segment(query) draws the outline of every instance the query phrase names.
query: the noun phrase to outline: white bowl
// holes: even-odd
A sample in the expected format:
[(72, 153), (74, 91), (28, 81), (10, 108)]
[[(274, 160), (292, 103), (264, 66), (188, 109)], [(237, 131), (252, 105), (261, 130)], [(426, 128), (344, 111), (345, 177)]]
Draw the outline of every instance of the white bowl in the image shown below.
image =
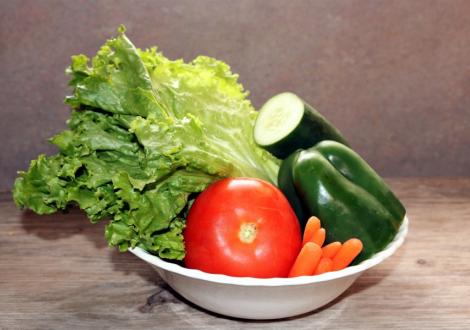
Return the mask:
[(366, 270), (380, 263), (393, 254), (404, 241), (408, 228), (408, 219), (406, 216), (394, 240), (382, 251), (357, 265), (351, 266), (339, 271), (331, 272), (315, 276), (306, 276), (291, 278), (277, 278), (263, 279), (247, 277), (235, 277), (223, 275), (206, 273), (198, 270), (185, 268), (178, 265), (164, 261), (140, 248), (135, 248), (130, 250), (133, 254), (154, 266), (158, 273), (165, 282), (183, 297), (204, 309), (220, 314), (233, 317), (251, 319), (276, 319), (289, 317), (313, 311), (333, 300), (341, 294)]

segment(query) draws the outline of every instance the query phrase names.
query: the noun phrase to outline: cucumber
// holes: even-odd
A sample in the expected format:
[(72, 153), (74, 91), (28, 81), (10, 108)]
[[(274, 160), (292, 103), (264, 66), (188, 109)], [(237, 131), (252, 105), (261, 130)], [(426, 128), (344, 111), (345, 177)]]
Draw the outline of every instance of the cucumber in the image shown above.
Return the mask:
[(289, 92), (285, 92), (274, 96), (267, 101), (260, 109), (254, 127), (254, 139), (257, 144), (279, 158), (284, 159), (293, 152), (298, 149), (306, 149), (323, 140), (333, 140), (348, 145), (348, 144), (338, 129), (333, 126), (328, 120), (312, 107), (295, 94)]

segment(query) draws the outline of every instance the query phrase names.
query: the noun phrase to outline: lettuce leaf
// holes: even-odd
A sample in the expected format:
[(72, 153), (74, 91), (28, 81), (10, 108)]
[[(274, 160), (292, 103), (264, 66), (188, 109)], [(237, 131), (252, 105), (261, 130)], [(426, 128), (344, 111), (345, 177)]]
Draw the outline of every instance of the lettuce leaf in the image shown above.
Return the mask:
[(117, 37), (106, 42), (91, 61), (84, 55), (73, 56), (71, 65), (66, 71), (71, 77), (69, 84), (74, 92), (64, 100), (73, 110), (67, 123), (69, 128), (49, 140), (58, 147), (59, 152), (52, 156), (41, 155), (32, 161), (28, 171), (19, 173), (13, 188), (13, 197), (19, 207), (31, 209), (40, 214), (49, 214), (75, 204), (85, 211), (92, 222), (108, 219), (105, 236), (109, 243), (124, 252), (131, 247), (139, 246), (163, 258), (180, 260), (184, 258), (183, 232), (186, 214), (193, 199), (212, 182), (221, 178), (243, 176), (260, 178), (276, 184), (279, 161), (254, 143), (252, 131), (256, 114), (242, 86), (227, 64), (212, 58), (201, 56), (189, 63), (169, 60), (154, 48), (143, 50), (135, 48), (121, 27)]

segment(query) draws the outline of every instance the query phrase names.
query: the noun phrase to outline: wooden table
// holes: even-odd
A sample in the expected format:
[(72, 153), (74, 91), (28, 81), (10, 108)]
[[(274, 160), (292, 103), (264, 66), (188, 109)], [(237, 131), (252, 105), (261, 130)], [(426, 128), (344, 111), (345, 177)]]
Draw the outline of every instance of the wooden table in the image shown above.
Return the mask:
[(128, 253), (121, 253), (107, 247), (103, 234), (103, 224), (92, 225), (80, 211), (72, 209), (69, 213), (44, 216), (18, 210), (13, 203), (9, 193), (0, 194), (0, 329), (78, 329), (134, 329), (147, 327), (162, 329), (237, 329), (241, 328), (260, 329), (339, 329), (344, 328), (353, 329), (470, 329), (470, 179), (393, 179), (388, 180), (407, 208), (410, 220), (410, 230), (405, 245), (393, 256), (382, 264), (368, 271), (344, 294), (324, 308), (300, 317), (280, 321), (258, 322), (230, 319), (208, 313), (186, 302), (164, 284), (150, 266)]

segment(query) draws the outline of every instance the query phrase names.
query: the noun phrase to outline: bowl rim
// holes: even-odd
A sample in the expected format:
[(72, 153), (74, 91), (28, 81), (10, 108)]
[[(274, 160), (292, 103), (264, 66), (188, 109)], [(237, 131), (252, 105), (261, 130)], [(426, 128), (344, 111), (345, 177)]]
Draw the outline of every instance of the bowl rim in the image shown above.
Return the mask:
[(139, 247), (130, 248), (129, 251), (141, 259), (160, 269), (187, 277), (200, 280), (216, 283), (243, 286), (289, 286), (302, 285), (329, 281), (354, 275), (362, 272), (380, 263), (395, 253), (395, 252), (403, 243), (408, 232), (409, 221), (407, 215), (405, 215), (401, 225), (394, 239), (389, 243), (385, 249), (377, 253), (370, 258), (358, 264), (338, 271), (334, 271), (318, 275), (287, 278), (265, 278), (243, 277), (237, 277), (220, 274), (214, 274), (205, 272), (195, 269), (186, 268), (177, 264), (165, 261)]

